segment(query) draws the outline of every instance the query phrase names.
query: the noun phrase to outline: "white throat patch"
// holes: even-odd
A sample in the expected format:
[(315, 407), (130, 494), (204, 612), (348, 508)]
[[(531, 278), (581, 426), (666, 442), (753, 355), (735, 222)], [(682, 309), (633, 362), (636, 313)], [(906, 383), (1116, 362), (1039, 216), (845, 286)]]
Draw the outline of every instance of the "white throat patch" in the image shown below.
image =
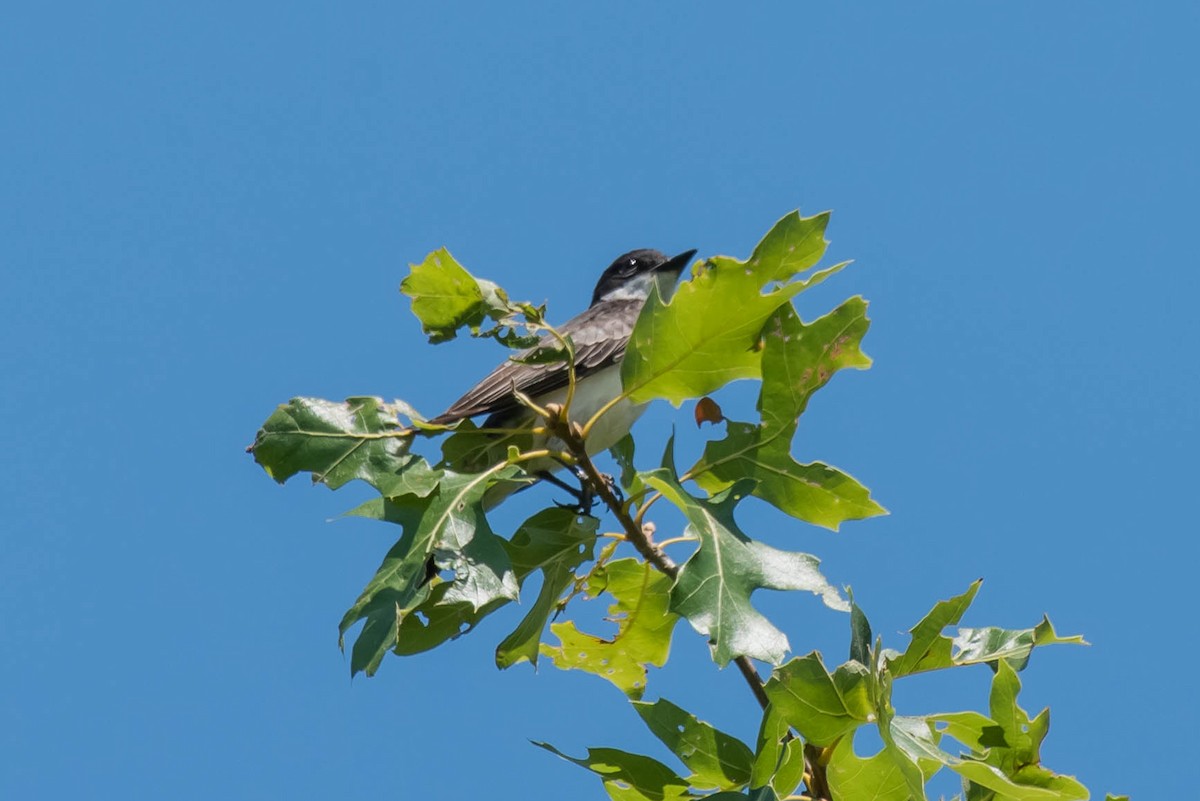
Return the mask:
[(668, 295), (675, 282), (675, 277), (670, 274), (662, 274), (654, 272), (645, 272), (634, 277), (621, 286), (608, 292), (601, 296), (600, 301), (629, 300), (644, 300), (648, 298), (651, 287), (658, 277), (663, 279), (660, 283), (660, 291), (664, 296)]

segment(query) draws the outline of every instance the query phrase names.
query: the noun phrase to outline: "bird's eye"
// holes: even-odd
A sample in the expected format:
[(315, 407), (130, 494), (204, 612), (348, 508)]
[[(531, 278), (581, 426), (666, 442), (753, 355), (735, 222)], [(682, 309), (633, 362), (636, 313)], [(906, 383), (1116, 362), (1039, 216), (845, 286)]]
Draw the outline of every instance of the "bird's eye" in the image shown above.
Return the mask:
[(636, 271), (637, 263), (636, 259), (629, 259), (621, 269), (621, 274), (630, 275)]

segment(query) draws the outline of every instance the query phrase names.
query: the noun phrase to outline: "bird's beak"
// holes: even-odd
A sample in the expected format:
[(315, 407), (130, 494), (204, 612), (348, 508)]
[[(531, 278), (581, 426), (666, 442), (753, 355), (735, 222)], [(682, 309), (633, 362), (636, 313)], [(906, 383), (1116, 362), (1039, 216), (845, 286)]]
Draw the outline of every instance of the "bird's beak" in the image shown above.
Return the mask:
[(673, 273), (678, 276), (689, 264), (698, 251), (692, 249), (671, 258), (655, 269), (656, 273)]

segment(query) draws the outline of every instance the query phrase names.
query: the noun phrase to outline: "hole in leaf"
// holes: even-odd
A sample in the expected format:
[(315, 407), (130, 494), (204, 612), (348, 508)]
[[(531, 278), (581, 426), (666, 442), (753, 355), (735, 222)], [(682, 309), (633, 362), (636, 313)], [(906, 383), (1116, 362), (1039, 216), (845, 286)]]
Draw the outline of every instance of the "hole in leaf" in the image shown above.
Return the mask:
[(439, 570), (438, 575), (440, 579), (446, 582), (451, 582), (455, 580), (456, 574), (454, 570), (446, 568), (446, 569)]
[(429, 623), (429, 618), (424, 612), (418, 611), (415, 614), (416, 617), (422, 624), (427, 626)]

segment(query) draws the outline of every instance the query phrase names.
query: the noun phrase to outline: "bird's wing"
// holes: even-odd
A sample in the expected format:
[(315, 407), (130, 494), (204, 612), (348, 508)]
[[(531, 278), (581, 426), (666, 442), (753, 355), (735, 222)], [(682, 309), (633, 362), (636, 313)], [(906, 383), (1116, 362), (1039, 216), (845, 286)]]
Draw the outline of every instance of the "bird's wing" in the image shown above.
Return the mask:
[[(502, 413), (519, 407), (514, 389), (530, 397), (536, 397), (567, 386), (569, 381), (566, 362), (560, 361), (537, 364), (525, 364), (509, 360), (500, 365), (440, 415), (428, 421), (435, 424), (446, 424), (476, 415)], [(627, 342), (643, 300), (606, 302), (590, 308), (557, 329), (559, 333), (572, 338), (576, 353), (576, 377), (580, 378), (618, 362), (624, 354)], [(541, 346), (522, 352), (518, 358), (527, 357)]]

